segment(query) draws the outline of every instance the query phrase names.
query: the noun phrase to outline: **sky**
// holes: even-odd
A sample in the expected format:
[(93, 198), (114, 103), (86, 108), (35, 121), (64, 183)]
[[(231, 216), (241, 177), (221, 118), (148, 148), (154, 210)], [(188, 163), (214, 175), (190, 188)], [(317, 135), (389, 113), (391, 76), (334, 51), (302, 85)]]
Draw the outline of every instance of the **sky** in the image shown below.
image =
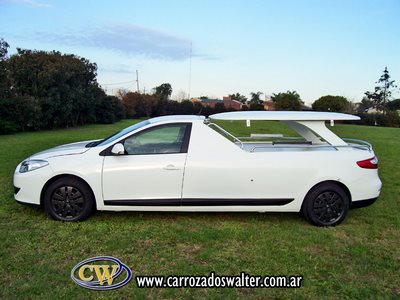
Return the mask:
[(35, 0), (0, 0), (0, 36), (10, 44), (9, 55), (16, 53), (16, 48), (43, 50), (55, 50), (84, 57), (98, 65), (98, 81), (109, 94), (120, 88), (136, 91), (136, 69), (139, 76), (139, 89), (146, 92), (163, 83), (171, 83), (173, 90), (173, 98), (208, 96), (218, 98), (238, 92), (248, 97), (251, 92), (261, 92), (265, 95), (296, 90), (307, 105), (324, 95), (341, 95), (354, 102), (360, 102), (365, 91), (372, 90), (386, 66), (392, 78), (400, 85), (400, 0), (306, 0), (302, 1), (290, 0), (273, 1), (263, 0), (200, 0), (93, 1)]

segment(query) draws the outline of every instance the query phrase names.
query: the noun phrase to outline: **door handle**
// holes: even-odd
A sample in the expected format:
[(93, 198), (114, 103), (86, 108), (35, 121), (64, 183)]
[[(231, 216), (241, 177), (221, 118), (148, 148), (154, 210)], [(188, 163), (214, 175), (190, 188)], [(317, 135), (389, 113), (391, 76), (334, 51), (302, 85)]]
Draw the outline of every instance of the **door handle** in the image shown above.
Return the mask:
[(175, 166), (176, 165), (170, 164), (169, 164), (162, 169), (167, 170), (180, 170), (180, 168)]

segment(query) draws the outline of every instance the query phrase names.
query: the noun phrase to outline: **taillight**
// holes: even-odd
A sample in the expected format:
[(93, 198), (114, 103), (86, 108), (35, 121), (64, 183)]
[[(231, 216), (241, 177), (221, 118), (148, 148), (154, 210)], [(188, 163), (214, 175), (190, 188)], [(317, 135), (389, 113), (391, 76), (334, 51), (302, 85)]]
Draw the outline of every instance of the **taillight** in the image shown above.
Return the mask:
[(371, 169), (377, 169), (378, 167), (378, 160), (376, 156), (373, 157), (365, 160), (359, 161), (358, 160), (357, 165), (362, 168)]

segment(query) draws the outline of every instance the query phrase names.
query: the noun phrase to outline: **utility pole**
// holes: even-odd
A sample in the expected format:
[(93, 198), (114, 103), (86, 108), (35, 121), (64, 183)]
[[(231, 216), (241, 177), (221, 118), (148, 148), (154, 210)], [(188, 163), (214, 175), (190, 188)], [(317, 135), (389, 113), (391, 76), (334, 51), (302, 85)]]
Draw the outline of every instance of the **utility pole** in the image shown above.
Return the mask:
[(136, 70), (136, 77), (137, 91), (139, 94), (139, 83), (138, 70)]

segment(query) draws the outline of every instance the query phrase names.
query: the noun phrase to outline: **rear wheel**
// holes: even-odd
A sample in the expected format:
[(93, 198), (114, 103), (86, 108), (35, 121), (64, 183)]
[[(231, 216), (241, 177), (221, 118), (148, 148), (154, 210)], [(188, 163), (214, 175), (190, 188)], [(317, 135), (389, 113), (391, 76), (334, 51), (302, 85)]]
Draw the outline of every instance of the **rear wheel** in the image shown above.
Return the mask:
[(65, 177), (67, 178), (61, 178), (50, 184), (45, 193), (44, 198), (44, 204), (47, 214), (54, 219), (64, 221), (81, 221), (87, 218), (92, 212), (94, 205), (94, 198), (90, 189), (85, 183), (77, 179)]
[(334, 226), (340, 224), (345, 218), (349, 210), (350, 200), (345, 191), (339, 186), (333, 183), (325, 183), (313, 188), (307, 195), (303, 203), (302, 212), (306, 219), (312, 224), (318, 226)]

